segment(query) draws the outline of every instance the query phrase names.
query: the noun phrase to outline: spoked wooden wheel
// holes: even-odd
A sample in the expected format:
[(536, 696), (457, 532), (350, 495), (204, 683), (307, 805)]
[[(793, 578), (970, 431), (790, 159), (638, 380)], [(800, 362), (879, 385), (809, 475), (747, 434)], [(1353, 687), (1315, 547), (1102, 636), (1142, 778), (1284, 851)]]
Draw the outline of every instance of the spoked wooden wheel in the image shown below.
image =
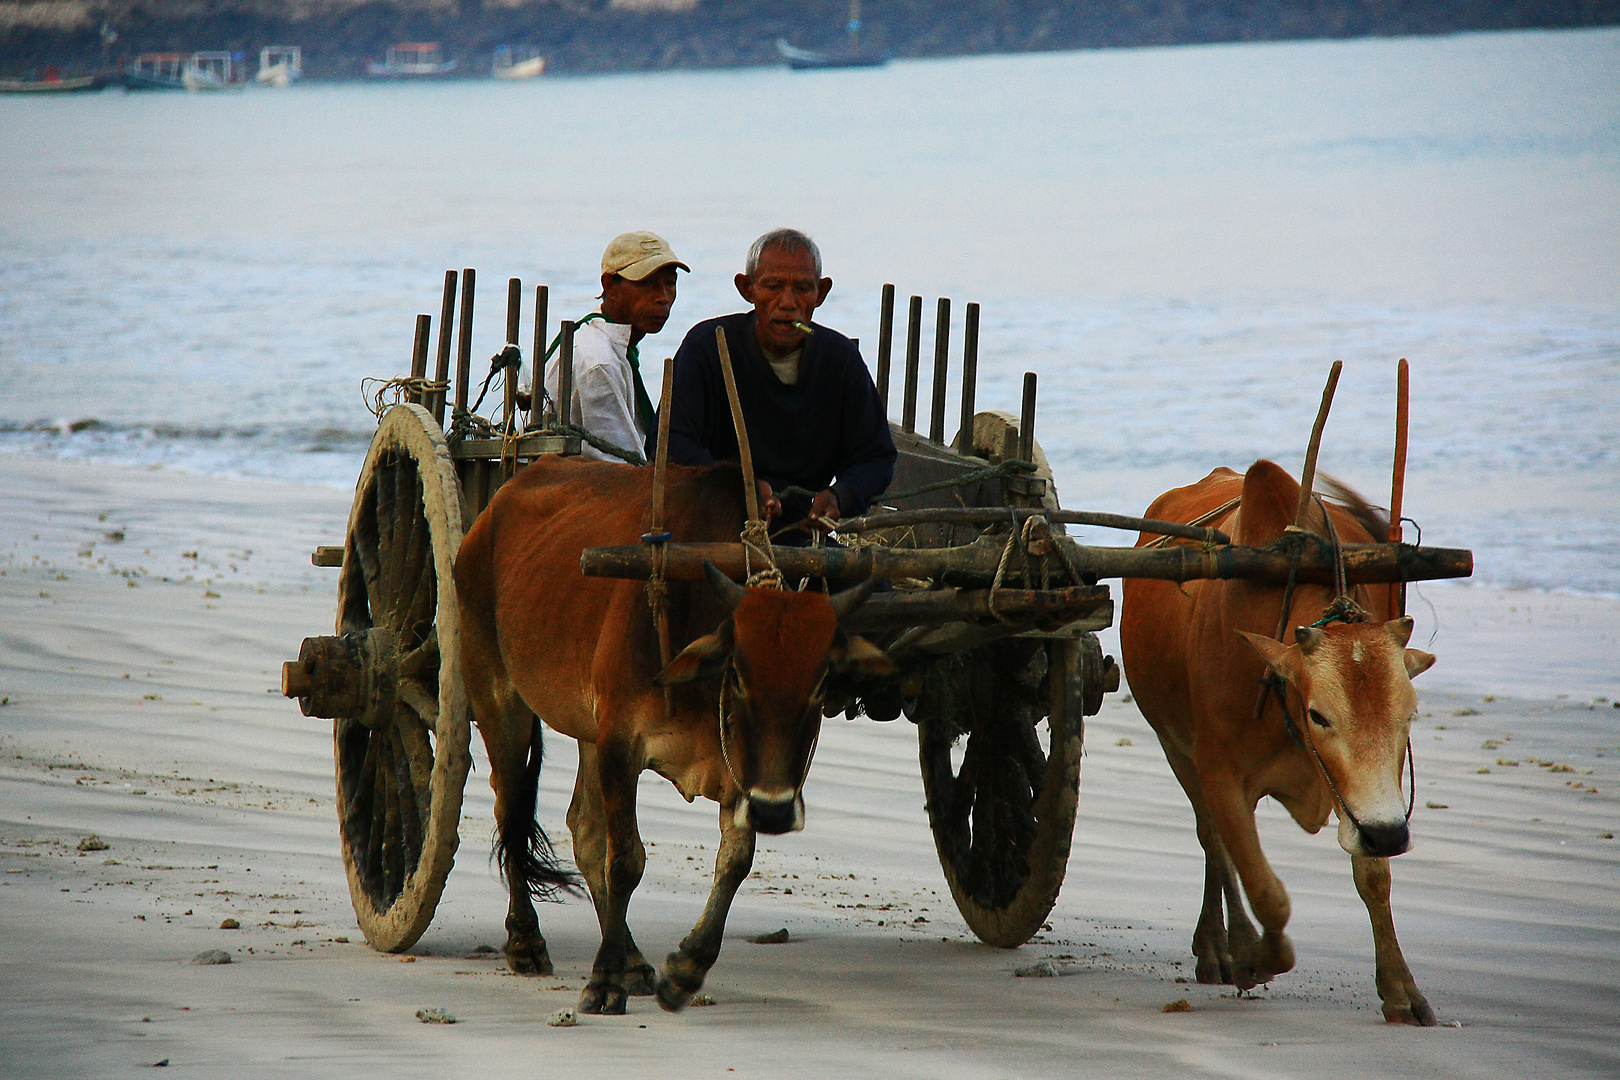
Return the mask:
[(456, 853), (463, 790), (469, 767), (469, 710), (457, 673), (458, 614), (451, 567), (463, 535), (460, 491), (442, 432), (426, 410), (406, 403), (386, 413), (363, 465), (350, 518), (339, 588), (338, 638), (308, 639), (334, 654), (323, 667), (356, 672), (349, 708), (323, 711), (334, 717), (337, 793), (343, 852), (354, 910), (369, 944), (382, 951), (401, 951), (413, 945), (430, 923)]
[(1065, 873), (1077, 808), (1084, 716), (1098, 710), (1102, 693), (1103, 659), (1094, 634), (1069, 638), (1004, 640), (937, 661), (926, 674), (914, 715), (919, 727), (921, 769), (931, 828), (949, 889), (968, 926), (986, 943), (1008, 948), (1021, 945), (1040, 929), (1055, 904)]

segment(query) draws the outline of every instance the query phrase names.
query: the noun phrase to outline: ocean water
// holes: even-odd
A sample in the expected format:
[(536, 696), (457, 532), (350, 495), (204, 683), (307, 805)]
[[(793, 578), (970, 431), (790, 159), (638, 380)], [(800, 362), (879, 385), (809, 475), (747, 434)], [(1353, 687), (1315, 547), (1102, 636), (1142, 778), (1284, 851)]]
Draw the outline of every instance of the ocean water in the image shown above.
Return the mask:
[[(1023, 371), (1040, 375), (1039, 435), (1067, 506), (1137, 513), (1163, 489), (1267, 456), (1297, 468), (1330, 362), (1346, 361), (1321, 466), (1381, 502), (1388, 497), (1396, 359), (1412, 361), (1413, 403), (1407, 506), (1427, 542), (1475, 549), (1478, 584), (1620, 596), (1620, 32), (1607, 30), (963, 58), (826, 74), (768, 70), (535, 80), (532, 84), (310, 85), (229, 95), (82, 95), (51, 101), (0, 99), (0, 453), (135, 464), (349, 487), (372, 429), (360, 380), (405, 370), (416, 311), (436, 312), (445, 268), (480, 270), (475, 366), (499, 348), (507, 277), (552, 286), (552, 320), (590, 310), (601, 246), (619, 230), (655, 228), (691, 263), (671, 325), (642, 352), (667, 357), (693, 322), (740, 306), (731, 282), (754, 235), (785, 224), (817, 237), (836, 288), (819, 318), (875, 348), (880, 284), (924, 295), (924, 417), (936, 296), (953, 298), (952, 372), (959, 368), (963, 303), (983, 303), (979, 406), (1016, 410)], [(1086, 530), (1088, 542), (1130, 543), (1130, 536)]]

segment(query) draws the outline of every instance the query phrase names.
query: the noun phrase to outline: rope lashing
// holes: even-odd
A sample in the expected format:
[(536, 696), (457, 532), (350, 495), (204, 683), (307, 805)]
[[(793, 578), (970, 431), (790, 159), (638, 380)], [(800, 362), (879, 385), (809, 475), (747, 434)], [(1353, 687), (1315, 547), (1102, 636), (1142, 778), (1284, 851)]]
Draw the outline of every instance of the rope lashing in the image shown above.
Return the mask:
[[(448, 382), (430, 380), (423, 377), (401, 377), (385, 380), (369, 377), (362, 379), (362, 397), (367, 409), (380, 421), (389, 408), (409, 400), (421, 401), (429, 393), (437, 393), (447, 391)], [(381, 383), (376, 392), (368, 391), (367, 386), (372, 383)]]
[(512, 369), (512, 374), (507, 377), (515, 379), (517, 370), (521, 365), (521, 350), (516, 344), (507, 343), (502, 351), (494, 355), (491, 359), (489, 372), (484, 381), (477, 399), (471, 408), (474, 413), (481, 405), (496, 374), (508, 369)]

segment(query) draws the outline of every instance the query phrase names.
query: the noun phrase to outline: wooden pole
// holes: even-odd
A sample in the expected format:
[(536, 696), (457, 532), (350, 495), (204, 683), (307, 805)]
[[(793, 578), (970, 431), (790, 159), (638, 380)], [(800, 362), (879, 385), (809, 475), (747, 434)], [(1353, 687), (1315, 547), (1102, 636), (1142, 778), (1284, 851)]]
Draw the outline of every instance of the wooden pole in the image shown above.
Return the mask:
[[(416, 319), (415, 336), (412, 353), (411, 372), (411, 379), (421, 379), (425, 377), (432, 318), (430, 314), (418, 314)], [(412, 391), (408, 396), (408, 400), (419, 405), (423, 403), (421, 391)]]
[(559, 387), (556, 404), (557, 422), (566, 425), (573, 424), (572, 407), (572, 399), (574, 379), (574, 368), (573, 359), (575, 322), (563, 319), (560, 323), (561, 339), (559, 358)]
[[(1054, 536), (1050, 542), (1062, 546), (1068, 560), (1082, 576), (1094, 578), (1146, 578), (1162, 580), (1241, 579), (1282, 585), (1294, 572), (1298, 582), (1332, 585), (1335, 579), (1333, 553), (1325, 542), (1308, 544), (1298, 558), (1278, 546), (1259, 548), (1231, 545), (1206, 550), (1189, 545), (1154, 548), (1082, 546), (1067, 538)], [(949, 585), (988, 585), (993, 581), (1005, 549), (1005, 536), (991, 536), (961, 547), (908, 549), (874, 545), (860, 548), (775, 548), (776, 564), (787, 577), (868, 578), (932, 578)], [(1350, 584), (1466, 577), (1472, 574), (1473, 558), (1469, 550), (1385, 544), (1343, 544), (1344, 571)], [(744, 549), (741, 543), (674, 543), (667, 545), (665, 571), (669, 580), (702, 581), (704, 560), (738, 581), (744, 575)], [(645, 580), (652, 571), (650, 545), (585, 548), (580, 566), (586, 576)]]
[[(652, 517), (650, 533), (656, 537), (666, 533), (664, 519), (670, 419), (673, 395), (674, 363), (672, 358), (665, 360), (659, 408), (659, 417), (655, 448)], [(667, 598), (663, 591), (662, 559), (666, 541), (654, 540), (653, 545), (659, 557), (658, 597), (652, 598), (653, 578), (649, 578), (649, 593), (655, 617), (660, 651), (661, 667), (667, 667), (672, 658)], [(673, 687), (664, 687), (666, 717), (674, 715)]]
[(531, 368), (532, 372), (530, 404), (526, 430), (536, 430), (544, 421), (543, 409), (547, 339), (545, 331), (547, 320), (549, 291), (547, 285), (538, 285), (536, 291), (533, 345), (531, 356)]
[(946, 401), (949, 338), (950, 302), (948, 298), (940, 297), (937, 302), (936, 313), (935, 347), (929, 437), (932, 442), (943, 445)]
[(876, 383), (878, 392), (886, 418), (889, 394), (895, 293), (894, 284), (885, 284), (882, 289)]
[(1007, 524), (1011, 519), (1020, 522), (1032, 516), (1042, 516), (1052, 523), (1080, 524), (1184, 538), (1212, 544), (1231, 544), (1230, 537), (1220, 530), (1147, 518), (1098, 512), (1067, 510), (1051, 510), (1044, 507), (1013, 508), (999, 507), (937, 507), (874, 513), (838, 522), (836, 531), (840, 534), (868, 532), (921, 524)]
[(1022, 406), (1019, 433), (1019, 460), (1034, 463), (1034, 435), (1037, 389), (1037, 375), (1033, 372), (1026, 372), (1024, 376)]
[[(1398, 364), (1395, 448), (1393, 464), (1392, 489), (1390, 502), (1389, 541), (1399, 543), (1402, 537), (1402, 518), (1408, 443), (1409, 401), (1409, 365), (1407, 359), (1401, 358)], [(1406, 614), (1406, 588), (1403, 582), (1392, 586), (1391, 605), (1399, 617)]]
[[(509, 363), (503, 377), (503, 427), (507, 433), (514, 433), (516, 429), (517, 393), (520, 363)], [(520, 330), (522, 289), (520, 278), (509, 278), (506, 320), (506, 344), (517, 346)]]
[(1302, 529), (1306, 527), (1310, 507), (1321, 437), (1331, 408), (1332, 401), (1342, 369), (1342, 361), (1335, 360), (1331, 368), (1327, 383), (1323, 392), (1318, 414), (1313, 425), (1301, 478), (1300, 496), (1296, 511), (1295, 525)]
[(964, 348), (961, 400), (961, 417), (957, 449), (962, 454), (972, 454), (973, 423), (975, 412), (976, 380), (979, 334), (980, 304), (971, 301), (967, 306), (965, 315)]
[(737, 390), (726, 336), (723, 327), (716, 327), (716, 335), (721, 369), (731, 411), (738, 445), (749, 522), (761, 521), (760, 508), (745, 420)]
[(916, 407), (920, 345), (920, 330), (922, 307), (922, 296), (912, 295), (909, 304), (906, 349), (906, 364), (902, 411), (902, 428), (907, 433), (914, 433), (916, 424)]
[[(458, 277), (456, 270), (446, 270), (445, 277), (434, 382), (444, 384), (448, 381)], [(438, 424), (443, 426), (446, 398), (445, 390), (440, 389), (433, 392), (431, 409)]]
[(471, 370), (472, 324), (473, 320), (476, 271), (472, 268), (465, 268), (462, 273), (462, 287), (457, 357), (457, 367), (455, 393), (455, 414), (466, 412)]

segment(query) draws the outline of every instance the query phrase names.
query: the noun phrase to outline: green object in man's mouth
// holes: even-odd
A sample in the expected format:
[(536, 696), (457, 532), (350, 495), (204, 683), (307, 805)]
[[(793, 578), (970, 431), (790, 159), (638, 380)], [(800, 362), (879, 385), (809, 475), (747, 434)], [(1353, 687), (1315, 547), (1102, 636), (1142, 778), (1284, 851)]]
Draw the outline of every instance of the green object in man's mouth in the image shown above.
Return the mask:
[(791, 323), (792, 326), (808, 336), (813, 335), (814, 331), (812, 325), (796, 320)]

